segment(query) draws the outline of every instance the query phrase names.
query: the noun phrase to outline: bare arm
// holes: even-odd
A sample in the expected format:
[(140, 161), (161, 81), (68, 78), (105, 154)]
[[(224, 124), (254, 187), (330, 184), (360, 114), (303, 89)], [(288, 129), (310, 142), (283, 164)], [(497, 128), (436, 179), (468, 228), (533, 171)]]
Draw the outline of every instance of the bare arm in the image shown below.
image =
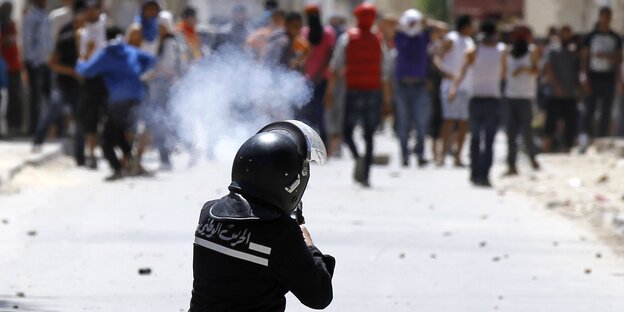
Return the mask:
[(436, 40), (440, 38), (444, 35), (449, 31), (449, 25), (445, 22), (427, 18), (424, 21), (425, 26), (431, 30), (431, 38), (432, 40)]
[(453, 84), (450, 89), (448, 97), (451, 102), (455, 99), (458, 87), (464, 79), (468, 70), (474, 63), (476, 56), (476, 49), (467, 52), (463, 65), (457, 78), (454, 80)]
[(449, 40), (445, 40), (441, 48), (435, 53), (433, 61), (436, 66), (441, 73), (444, 78), (449, 79), (455, 79), (455, 74), (445, 67), (442, 60), (444, 56), (448, 53), (453, 46), (453, 42)]

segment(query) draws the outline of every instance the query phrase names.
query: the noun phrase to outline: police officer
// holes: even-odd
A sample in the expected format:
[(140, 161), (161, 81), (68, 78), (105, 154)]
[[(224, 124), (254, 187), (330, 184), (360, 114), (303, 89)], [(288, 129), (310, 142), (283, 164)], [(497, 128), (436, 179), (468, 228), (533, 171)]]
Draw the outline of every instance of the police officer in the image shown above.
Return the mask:
[(221, 199), (208, 202), (203, 206), (195, 236), (193, 267), (194, 278), (190, 312), (209, 311), (285, 311), (285, 294), (290, 291), (306, 306), (316, 309), (322, 309), (328, 306), (333, 299), (332, 280), (335, 263), (335, 258), (323, 254), (314, 245), (303, 221), (301, 200), (310, 177), (310, 162), (324, 163), (326, 159), (325, 147), (317, 133), (305, 124), (297, 121), (283, 121), (270, 124), (243, 144), (235, 157), (232, 170), (232, 182), (229, 187), (230, 193)]

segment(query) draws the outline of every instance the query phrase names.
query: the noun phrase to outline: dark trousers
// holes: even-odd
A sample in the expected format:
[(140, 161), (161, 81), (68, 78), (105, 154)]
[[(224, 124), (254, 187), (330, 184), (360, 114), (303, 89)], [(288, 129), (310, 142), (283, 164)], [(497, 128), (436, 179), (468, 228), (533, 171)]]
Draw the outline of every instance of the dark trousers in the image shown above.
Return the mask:
[(518, 135), (522, 136), (525, 145), (526, 151), (530, 158), (536, 156), (536, 149), (533, 140), (532, 119), (533, 121), (532, 102), (530, 99), (505, 99), (505, 123), (508, 142), (508, 147), (507, 162), (510, 167), (515, 167), (516, 165), (518, 150)]
[(470, 147), (471, 169), (471, 179), (485, 179), (489, 177), (489, 173), (493, 162), (493, 146), (500, 120), (501, 101), (496, 98), (480, 98), (476, 97), (471, 99), (469, 103), (469, 119), (471, 136)]
[(374, 136), (375, 131), (379, 125), (381, 112), (381, 91), (347, 91), (346, 97), (345, 118), (343, 134), (345, 142), (348, 146), (354, 158), (359, 158), (360, 155), (353, 139), (353, 132), (358, 123), (362, 124), (363, 128), (366, 153), (364, 157), (364, 180), (368, 181), (373, 158)]
[[(582, 127), (583, 131), (591, 137), (605, 137), (610, 135), (610, 131), (612, 107), (615, 93), (616, 78), (614, 73), (590, 73), (588, 77), (591, 89), (591, 93), (586, 97), (585, 102)], [(594, 127), (594, 118), (598, 105), (600, 103), (600, 110), (599, 123), (597, 136)]]
[(17, 131), (21, 131), (23, 121), (22, 117), (24, 113), (24, 97), (22, 79), (20, 70), (17, 72), (13, 72), (8, 74), (9, 83), (8, 90), (8, 97), (7, 120), (9, 128)]
[(52, 91), (46, 106), (42, 113), (36, 128), (33, 139), (33, 144), (39, 145), (44, 142), (50, 128), (54, 123), (56, 123), (61, 126), (64, 126), (63, 117), (64, 110), (66, 102), (64, 100), (60, 90), (56, 89), (57, 90)]
[(30, 107), (29, 122), (29, 134), (34, 134), (39, 121), (41, 111), (43, 106), (46, 105), (50, 92), (50, 71), (46, 64), (36, 65), (27, 64), (26, 66), (28, 74), (29, 84)]
[(577, 133), (578, 115), (577, 100), (574, 98), (559, 98), (551, 97), (546, 104), (546, 118), (544, 128), (545, 137), (554, 138), (556, 135), (558, 122), (562, 120), (564, 124), (563, 142), (562, 143), (563, 147), (568, 149), (573, 147)]
[(425, 140), (431, 117), (431, 99), (424, 80), (422, 83), (410, 84), (398, 81), (395, 99), (396, 121), (396, 127), (399, 139), (403, 161), (407, 160), (409, 156), (408, 142), (409, 140), (409, 135), (412, 123), (417, 131), (415, 153), (419, 159), (424, 159)]
[(132, 148), (131, 144), (128, 140), (127, 133), (133, 124), (136, 105), (136, 102), (126, 102), (122, 103), (110, 103), (107, 112), (107, 119), (104, 126), (102, 146), (103, 152), (105, 157), (109, 163), (110, 167), (116, 172), (121, 171), (122, 165), (117, 156), (115, 150), (118, 146), (122, 151), (124, 156), (129, 158), (132, 152)]
[(327, 137), (324, 119), (324, 108), (323, 101), (327, 86), (327, 80), (323, 80), (313, 85), (313, 93), (312, 98), (309, 102), (296, 112), (296, 119), (304, 122), (317, 131), (324, 142), (327, 143)]

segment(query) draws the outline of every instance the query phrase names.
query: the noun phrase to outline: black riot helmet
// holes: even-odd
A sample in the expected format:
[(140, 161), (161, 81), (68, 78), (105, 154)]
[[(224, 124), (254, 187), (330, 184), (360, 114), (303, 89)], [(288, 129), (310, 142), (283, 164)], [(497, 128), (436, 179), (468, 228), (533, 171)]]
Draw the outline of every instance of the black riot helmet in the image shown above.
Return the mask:
[(322, 165), (326, 160), (326, 150), (322, 141), (316, 132), (306, 124), (298, 121), (290, 120), (272, 123), (264, 127), (241, 146), (235, 157), (232, 170), (232, 182), (229, 189), (233, 192), (260, 200), (278, 208), (287, 213), (292, 212), (300, 203), (310, 177), (310, 162), (316, 162)]

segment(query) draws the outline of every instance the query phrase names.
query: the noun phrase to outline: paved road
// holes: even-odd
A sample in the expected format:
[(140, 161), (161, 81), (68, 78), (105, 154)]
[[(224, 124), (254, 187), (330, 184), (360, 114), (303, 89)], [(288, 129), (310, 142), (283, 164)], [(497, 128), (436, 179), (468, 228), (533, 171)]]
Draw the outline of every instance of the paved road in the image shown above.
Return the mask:
[[(364, 190), (351, 183), (351, 161), (340, 160), (312, 169), (312, 178), (305, 200), (306, 218), (315, 241), (321, 250), (336, 256), (335, 299), (327, 311), (580, 311), (620, 311), (624, 305), (624, 262), (583, 226), (531, 204), (522, 196), (472, 188), (467, 182), (465, 170), (429, 168), (400, 170), (396, 164), (373, 169), (373, 190)], [(149, 179), (126, 180), (112, 185), (101, 181), (107, 171), (91, 172), (68, 168), (62, 160), (47, 168), (26, 171), (13, 182), (20, 188), (0, 195), (0, 243), (0, 311), (9, 310), (15, 305), (27, 311), (186, 311), (190, 294), (192, 238), (199, 210), (204, 201), (225, 194), (229, 179), (230, 162), (205, 162), (192, 169), (184, 169), (185, 160), (183, 156), (176, 158), (177, 171)], [(378, 150), (395, 152), (395, 143), (385, 136)], [(292, 297), (288, 297), (288, 311), (308, 311)], [(151, 267), (152, 275), (142, 276), (136, 272), (143, 267)]]

